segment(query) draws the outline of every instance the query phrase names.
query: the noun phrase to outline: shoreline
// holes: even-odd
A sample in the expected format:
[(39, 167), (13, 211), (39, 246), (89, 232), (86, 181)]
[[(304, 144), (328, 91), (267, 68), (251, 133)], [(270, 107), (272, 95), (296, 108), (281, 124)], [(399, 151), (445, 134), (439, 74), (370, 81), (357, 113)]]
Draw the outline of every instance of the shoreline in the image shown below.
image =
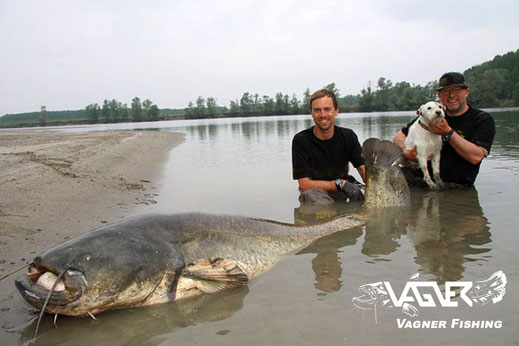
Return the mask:
[[(159, 192), (161, 176), (171, 149), (184, 142), (184, 135), (180, 133), (153, 131), (112, 131), (81, 133), (67, 133), (48, 130), (35, 129), (31, 130), (4, 130), (0, 132), (0, 278), (26, 264), (43, 251), (93, 229), (134, 215), (143, 204), (154, 204)], [(30, 308), (23, 300), (14, 287), (14, 281), (24, 270), (0, 281), (0, 324), (3, 330), (18, 327)]]

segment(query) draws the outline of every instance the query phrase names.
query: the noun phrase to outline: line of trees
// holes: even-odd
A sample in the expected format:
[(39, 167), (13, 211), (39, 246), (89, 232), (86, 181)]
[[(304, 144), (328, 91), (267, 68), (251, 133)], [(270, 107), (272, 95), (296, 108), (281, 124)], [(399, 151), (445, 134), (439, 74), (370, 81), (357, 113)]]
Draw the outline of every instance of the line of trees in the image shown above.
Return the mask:
[[(215, 98), (211, 97), (205, 98), (199, 96), (194, 103), (190, 101), (185, 111), (185, 118), (190, 119), (205, 118), (247, 116), (289, 115), (301, 114), (305, 114), (309, 113), (309, 104), (311, 96), (310, 89), (307, 88), (303, 95), (302, 100), (299, 100), (295, 94), (291, 96), (279, 92), (273, 97), (266, 95), (261, 96), (257, 93), (253, 94), (249, 92), (245, 92), (240, 99), (230, 101), (229, 108), (218, 105)], [(339, 91), (336, 87), (334, 82), (324, 87), (334, 91), (338, 95)]]
[(362, 89), (361, 93), (357, 98), (356, 109), (361, 112), (382, 111), (409, 110), (418, 109), (420, 105), (437, 98), (437, 93), (436, 89), (438, 84), (436, 81), (429, 82), (426, 86), (416, 85), (412, 85), (407, 82), (399, 82), (394, 85), (391, 80), (381, 77), (378, 81), (376, 87), (373, 89), (370, 82), (365, 89)]
[(110, 123), (130, 121), (138, 122), (145, 121), (155, 121), (160, 120), (160, 111), (157, 105), (154, 104), (148, 99), (141, 102), (140, 98), (136, 97), (132, 99), (130, 108), (127, 104), (123, 104), (115, 99), (109, 100), (105, 99), (102, 106), (96, 103), (90, 104), (85, 108), (86, 113), (88, 118), (91, 123), (97, 123), (101, 121), (105, 123)]
[[(374, 88), (370, 84), (357, 95), (347, 95), (340, 98), (340, 91), (333, 82), (323, 87), (334, 92), (337, 97), (340, 110), (345, 112), (363, 111), (361, 112), (404, 110), (414, 110), (427, 101), (436, 99), (437, 82), (430, 82), (426, 86), (412, 85), (406, 82), (400, 82), (393, 85), (391, 80), (381, 77)], [(240, 99), (231, 101), (229, 108), (217, 104), (216, 99), (212, 97), (204, 98), (199, 96), (194, 103), (190, 101), (184, 115), (187, 119), (242, 116), (275, 115), (308, 114), (310, 105), (311, 92), (308, 87), (303, 95), (300, 101), (295, 94), (291, 96), (281, 93), (277, 93), (274, 98), (265, 95), (261, 96), (245, 92)]]
[[(519, 50), (502, 55), (498, 55), (493, 60), (470, 68), (464, 72), (471, 91), (469, 103), (477, 107), (499, 107), (519, 106)], [(409, 110), (414, 110), (428, 101), (437, 99), (437, 81), (431, 81), (424, 86), (411, 84), (405, 81), (394, 83), (382, 76), (373, 87), (370, 81), (366, 87), (358, 95), (347, 95), (341, 98), (334, 82), (324, 87), (336, 92), (341, 112), (359, 112)], [(194, 103), (190, 102), (185, 111), (185, 118), (204, 118), (234, 116), (304, 114), (309, 113), (310, 90), (307, 88), (300, 102), (295, 95), (289, 96), (282, 93), (277, 93), (274, 98), (266, 95), (261, 96), (245, 92), (239, 100), (230, 101), (229, 108), (217, 105), (216, 99), (212, 97), (204, 98), (199, 96)]]
[(240, 99), (231, 101), (229, 108), (220, 106), (216, 103), (216, 99), (212, 97), (204, 98), (199, 96), (194, 103), (190, 101), (188, 106), (185, 110), (185, 119), (207, 118), (242, 116), (277, 115), (300, 114), (303, 110), (302, 102), (297, 99), (296, 95), (291, 96), (281, 93), (277, 93), (274, 98), (264, 95), (260, 97), (257, 93), (253, 94), (246, 91)]

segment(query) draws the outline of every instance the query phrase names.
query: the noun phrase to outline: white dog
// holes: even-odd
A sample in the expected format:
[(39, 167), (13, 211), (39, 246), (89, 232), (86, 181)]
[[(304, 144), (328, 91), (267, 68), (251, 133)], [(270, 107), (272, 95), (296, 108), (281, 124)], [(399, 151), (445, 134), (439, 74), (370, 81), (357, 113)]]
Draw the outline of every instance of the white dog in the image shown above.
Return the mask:
[[(408, 135), (405, 141), (405, 145), (406, 149), (411, 150), (416, 146), (417, 150), (417, 158), (419, 166), (423, 173), (425, 181), (431, 189), (436, 189), (444, 184), (440, 177), (440, 153), (442, 146), (442, 140), (440, 135), (436, 135), (429, 131), (429, 124), (442, 122), (445, 117), (445, 107), (441, 104), (434, 101), (430, 101), (420, 107), (417, 112), (419, 118), (409, 129)], [(431, 178), (427, 168), (427, 160), (431, 157), (432, 168), (433, 172), (434, 182)]]

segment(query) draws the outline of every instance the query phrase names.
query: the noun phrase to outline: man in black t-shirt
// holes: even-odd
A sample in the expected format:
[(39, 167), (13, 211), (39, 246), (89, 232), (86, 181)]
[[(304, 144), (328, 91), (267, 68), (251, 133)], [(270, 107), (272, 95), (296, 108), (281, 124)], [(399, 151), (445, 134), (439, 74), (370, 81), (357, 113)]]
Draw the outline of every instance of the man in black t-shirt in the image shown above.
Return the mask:
[[(445, 120), (438, 124), (430, 124), (429, 131), (435, 134), (442, 135), (443, 145), (441, 152), (440, 173), (442, 179), (449, 187), (472, 186), (476, 179), (482, 160), (489, 154), (495, 134), (495, 125), (494, 120), (488, 113), (467, 105), (467, 98), (470, 92), (463, 75), (456, 72), (445, 73), (439, 80), (438, 97), (447, 110)], [(416, 147), (411, 150), (406, 150), (404, 144), (409, 128), (416, 118), (401, 129), (393, 138), (393, 142), (404, 149), (403, 154), (407, 159), (416, 161)], [(422, 185), (423, 177), (420, 170), (408, 170), (404, 171), (410, 185)]]
[(365, 166), (361, 154), (361, 146), (355, 133), (350, 129), (335, 126), (334, 123), (339, 111), (337, 101), (334, 93), (326, 89), (322, 89), (313, 94), (310, 101), (310, 109), (315, 126), (300, 132), (294, 136), (292, 143), (292, 155), (293, 179), (298, 181), (303, 198), (305, 193), (318, 190), (332, 196), (334, 192), (340, 191), (340, 195), (353, 200), (362, 200), (364, 197), (358, 183), (353, 177), (348, 174), (349, 165), (350, 161), (358, 171), (363, 180), (365, 179)]

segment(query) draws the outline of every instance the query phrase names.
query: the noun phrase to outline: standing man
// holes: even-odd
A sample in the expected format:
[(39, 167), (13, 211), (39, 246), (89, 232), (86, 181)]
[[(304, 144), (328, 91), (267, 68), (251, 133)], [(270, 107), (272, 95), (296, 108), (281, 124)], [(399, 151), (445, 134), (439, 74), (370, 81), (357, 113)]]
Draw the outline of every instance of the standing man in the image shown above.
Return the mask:
[[(429, 130), (433, 133), (442, 136), (443, 146), (441, 151), (440, 172), (442, 180), (452, 186), (472, 186), (476, 179), (482, 160), (489, 155), (491, 147), (495, 134), (495, 126), (494, 119), (487, 113), (467, 104), (467, 100), (470, 90), (466, 84), (463, 74), (456, 72), (447, 72), (439, 79), (438, 97), (447, 110), (445, 120), (438, 124), (429, 125)], [(393, 138), (393, 142), (404, 149), (403, 154), (407, 159), (416, 161), (416, 147), (412, 150), (406, 150), (404, 143), (408, 133), (408, 129), (417, 118), (416, 118), (401, 129)], [(420, 170), (412, 171), (407, 170), (406, 177), (410, 185), (421, 185), (423, 178)]]
[(351, 200), (363, 200), (364, 196), (357, 181), (348, 174), (350, 161), (358, 171), (363, 180), (365, 179), (365, 166), (361, 154), (362, 150), (356, 134), (351, 129), (335, 126), (335, 119), (339, 112), (336, 96), (331, 90), (323, 89), (316, 92), (311, 96), (310, 109), (315, 125), (308, 129), (302, 131), (295, 135), (292, 142), (292, 155), (293, 179), (298, 181), (303, 201), (307, 192), (317, 190), (331, 197), (345, 197)]

